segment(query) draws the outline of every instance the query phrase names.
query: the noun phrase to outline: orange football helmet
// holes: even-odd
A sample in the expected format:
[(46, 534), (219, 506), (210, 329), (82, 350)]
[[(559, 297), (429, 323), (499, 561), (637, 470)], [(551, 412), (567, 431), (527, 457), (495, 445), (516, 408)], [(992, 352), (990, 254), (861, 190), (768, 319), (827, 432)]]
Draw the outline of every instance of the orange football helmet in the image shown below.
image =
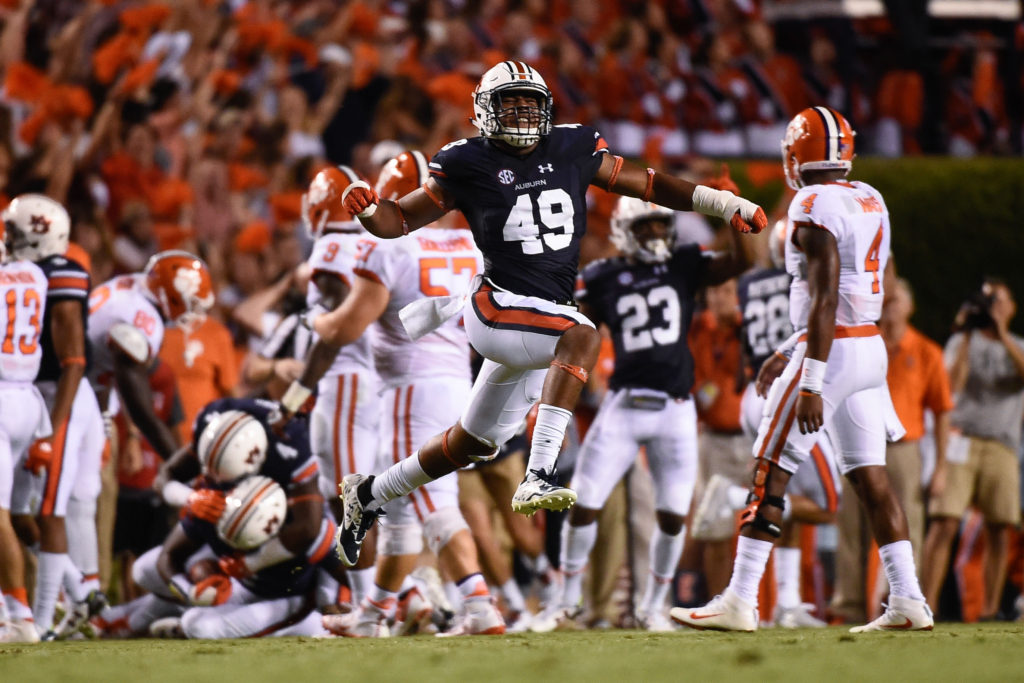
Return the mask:
[(418, 188), (428, 179), (427, 157), (419, 151), (411, 150), (403, 152), (385, 163), (381, 170), (376, 183), (375, 189), (381, 199), (396, 200)]
[(851, 170), (854, 153), (854, 132), (849, 123), (841, 114), (828, 107), (819, 106), (803, 110), (792, 119), (788, 125), (782, 144), (783, 165), (787, 184), (795, 191), (803, 186), (801, 172), (809, 170)]
[(215, 301), (212, 280), (208, 267), (201, 259), (188, 252), (179, 250), (171, 250), (158, 253), (151, 257), (144, 270), (144, 292), (157, 306), (165, 320), (187, 330), (203, 320)]
[(318, 238), (328, 224), (349, 223), (354, 221), (353, 215), (343, 207), (341, 199), (345, 189), (352, 183), (361, 179), (352, 168), (344, 165), (326, 168), (317, 173), (306, 192), (302, 197), (301, 217), (304, 225), (311, 237)]

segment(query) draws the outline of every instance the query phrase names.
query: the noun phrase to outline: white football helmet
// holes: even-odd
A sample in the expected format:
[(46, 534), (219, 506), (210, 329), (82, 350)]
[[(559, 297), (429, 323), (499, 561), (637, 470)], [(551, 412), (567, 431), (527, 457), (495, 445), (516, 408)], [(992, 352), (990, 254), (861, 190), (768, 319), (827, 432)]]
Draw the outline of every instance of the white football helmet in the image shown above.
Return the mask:
[[(625, 255), (633, 257), (645, 263), (657, 263), (667, 261), (676, 242), (676, 235), (673, 222), (674, 212), (670, 209), (636, 198), (623, 196), (618, 201), (612, 214), (610, 225), (610, 238), (613, 244)], [(667, 237), (649, 239), (643, 243), (638, 240), (632, 228), (638, 221), (651, 219), (664, 220), (669, 226)]]
[(236, 550), (247, 551), (258, 547), (276, 536), (285, 520), (287, 512), (287, 497), (282, 487), (269, 477), (261, 476), (247, 477), (227, 494), (225, 501), (225, 509), (217, 523), (217, 532), (222, 540)]
[(265, 460), (268, 446), (268, 439), (266, 431), (260, 422), (250, 414), (237, 410), (230, 410), (219, 414), (209, 421), (200, 435), (197, 455), (204, 474), (213, 480), (219, 482), (231, 482), (258, 472)]
[(38, 194), (23, 194), (15, 198), (3, 212), (2, 218), (6, 226), (6, 238), (12, 259), (37, 261), (50, 256), (64, 254), (67, 250), (70, 237), (71, 225), (68, 213), (60, 203), (44, 195)]
[[(500, 140), (514, 147), (526, 147), (539, 141), (541, 137), (549, 134), (552, 127), (552, 95), (544, 80), (536, 70), (523, 62), (503, 61), (485, 72), (474, 92), (474, 124), (484, 137)], [(502, 108), (500, 95), (509, 91), (528, 91), (539, 98), (540, 107), (516, 107)], [(500, 120), (511, 116), (529, 120), (529, 125), (507, 126)]]

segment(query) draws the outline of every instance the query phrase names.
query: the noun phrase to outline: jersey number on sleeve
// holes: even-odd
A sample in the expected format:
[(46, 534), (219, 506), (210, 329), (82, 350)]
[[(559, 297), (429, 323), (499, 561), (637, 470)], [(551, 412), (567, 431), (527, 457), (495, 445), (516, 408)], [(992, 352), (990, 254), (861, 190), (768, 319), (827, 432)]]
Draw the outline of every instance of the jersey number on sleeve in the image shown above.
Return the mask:
[[(507, 219), (503, 229), (503, 237), (506, 242), (520, 241), (523, 254), (538, 254), (543, 252), (545, 244), (550, 250), (559, 250), (567, 247), (571, 244), (574, 228), (574, 209), (570, 195), (560, 187), (542, 191), (537, 197), (537, 206), (540, 222), (539, 226), (534, 219), (533, 203), (529, 194), (520, 194)], [(545, 227), (548, 231), (541, 235), (540, 225)]]
[(873, 273), (872, 293), (876, 294), (880, 292), (880, 285), (878, 272), (880, 267), (880, 261), (879, 254), (882, 241), (884, 224), (880, 224), (877, 232), (870, 246), (865, 259), (864, 267), (865, 271)]
[[(32, 335), (22, 335), (18, 340), (17, 348), (20, 353), (26, 355), (31, 355), (38, 349), (38, 340), (41, 330), (40, 324), (41, 300), (38, 292), (34, 289), (25, 289), (22, 301), (23, 307), (31, 309), (29, 323), (34, 331)], [(6, 329), (0, 349), (3, 354), (15, 354), (15, 335), (16, 319), (18, 315), (18, 292), (14, 289), (8, 289), (5, 298), (7, 321)]]
[[(626, 352), (642, 351), (657, 345), (669, 345), (678, 341), (681, 327), (681, 309), (676, 291), (671, 286), (663, 285), (652, 289), (645, 296), (640, 293), (633, 293), (620, 297), (616, 305), (616, 312), (622, 316), (622, 333), (623, 347)], [(648, 328), (651, 309), (661, 309), (662, 324)]]

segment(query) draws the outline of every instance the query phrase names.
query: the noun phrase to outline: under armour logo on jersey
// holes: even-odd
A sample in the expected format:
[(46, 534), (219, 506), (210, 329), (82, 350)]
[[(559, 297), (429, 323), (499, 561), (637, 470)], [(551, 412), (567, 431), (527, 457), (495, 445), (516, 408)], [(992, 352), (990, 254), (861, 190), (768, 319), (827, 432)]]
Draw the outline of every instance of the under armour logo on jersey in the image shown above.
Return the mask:
[(497, 176), (499, 181), (503, 184), (507, 185), (512, 184), (515, 180), (515, 174), (511, 170), (507, 169), (503, 169), (498, 172)]
[(551, 162), (546, 164), (538, 165), (538, 169), (540, 173), (553, 172), (553, 166)]

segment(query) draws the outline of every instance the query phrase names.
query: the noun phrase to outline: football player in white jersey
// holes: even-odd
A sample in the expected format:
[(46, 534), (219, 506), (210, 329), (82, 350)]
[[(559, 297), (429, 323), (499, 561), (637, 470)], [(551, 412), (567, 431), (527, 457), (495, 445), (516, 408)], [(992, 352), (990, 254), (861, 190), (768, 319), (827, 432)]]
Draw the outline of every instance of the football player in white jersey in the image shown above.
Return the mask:
[[(311, 415), (310, 438), (314, 453), (320, 458), (320, 490), (328, 501), (337, 520), (341, 520), (341, 507), (338, 498), (339, 486), (344, 476), (355, 472), (375, 470), (378, 445), (378, 429), (381, 407), (369, 336), (361, 333), (342, 346), (318, 339), (308, 353), (304, 373), (281, 399), (282, 406), (289, 415), (297, 412), (315, 388), (317, 393), (316, 403)], [(317, 310), (335, 310), (347, 297), (356, 280), (353, 270), (360, 254), (373, 249), (377, 242), (341, 205), (340, 198), (345, 189), (360, 178), (350, 167), (340, 166), (324, 169), (316, 175), (303, 199), (303, 222), (316, 241), (308, 263), (312, 271), (306, 302)], [(369, 552), (348, 574), (354, 602), (360, 601), (372, 587), (374, 568), (373, 537), (371, 536)]]
[(786, 269), (794, 277), (790, 292), (790, 316), (794, 329), (792, 355), (782, 374), (772, 384), (754, 448), (757, 463), (729, 586), (701, 609), (674, 608), (670, 615), (681, 623), (698, 628), (745, 631), (757, 630), (757, 591), (775, 540), (780, 536), (786, 486), (801, 462), (805, 461), (825, 424), (834, 438), (840, 469), (848, 478), (867, 512), (890, 588), (888, 607), (881, 617), (851, 632), (894, 630), (931, 630), (934, 620), (919, 587), (904, 513), (892, 488), (885, 465), (888, 388), (886, 383), (887, 353), (877, 328), (884, 292), (883, 279), (889, 254), (890, 226), (888, 213), (879, 191), (864, 183), (844, 180), (852, 167), (854, 134), (848, 122), (831, 108), (817, 107), (804, 110), (789, 123), (781, 148), (787, 182), (797, 191), (787, 217), (793, 227), (786, 245)]
[(32, 444), (25, 468), (17, 469), (13, 513), (29, 515), (38, 512), (39, 530), (38, 570), (34, 607), (35, 621), (45, 640), (58, 636), (53, 630), (54, 607), (63, 582), (77, 614), (61, 624), (70, 628), (105, 607), (105, 598), (99, 590), (96, 515), (96, 501), (100, 491), (100, 464), (105, 441), (104, 426), (95, 394), (84, 377), (87, 367), (86, 330), (90, 276), (80, 264), (66, 257), (71, 226), (67, 211), (55, 200), (37, 193), (17, 196), (3, 212), (13, 258), (35, 262), (48, 277), (47, 304), (41, 333), (42, 361), (36, 383), (48, 406), (54, 434)]
[(47, 277), (38, 266), (28, 261), (9, 261), (5, 241), (5, 225), (0, 223), (0, 351), (0, 588), (7, 613), (6, 629), (0, 632), (0, 642), (39, 642), (39, 637), (27, 599), (22, 551), (11, 524), (10, 514), (12, 490), (15, 468), (20, 466), (32, 442), (51, 435), (51, 425), (43, 398), (33, 383), (41, 365), (42, 350), (39, 340), (41, 333), (47, 293)]
[[(468, 340), (458, 320), (451, 320), (430, 333), (412, 342), (398, 314), (409, 303), (431, 297), (467, 294), (475, 276), (482, 268), (482, 258), (467, 230), (429, 227), (406, 239), (376, 243), (363, 250), (356, 265), (352, 289), (342, 305), (327, 317), (333, 322), (324, 328), (326, 340), (344, 345), (359, 337), (371, 323), (377, 322), (373, 337), (374, 360), (383, 386), (382, 403), (385, 412), (380, 431), (382, 460), (375, 472), (409, 456), (417, 444), (457, 418), (471, 390)], [(461, 592), (464, 608), (458, 634), (503, 634), (505, 626), (480, 572), (475, 543), (458, 507), (458, 480), (453, 476), (440, 478), (386, 505), (377, 545), (377, 567), (373, 588), (352, 614), (325, 618), (325, 625), (337, 634), (354, 637), (387, 637), (389, 620), (395, 616), (398, 593), (408, 573), (415, 567), (425, 539)], [(383, 166), (376, 189), (382, 196), (397, 198), (420, 186), (426, 177), (426, 159), (418, 152), (404, 152)]]
[(214, 303), (212, 279), (206, 264), (196, 256), (184, 251), (170, 250), (153, 255), (142, 273), (115, 277), (94, 290), (89, 299), (88, 339), (93, 360), (90, 378), (108, 413), (118, 412), (120, 405), (163, 460), (169, 460), (180, 444), (170, 430), (155, 414), (147, 371), (161, 349), (165, 323), (188, 330), (203, 319)]

